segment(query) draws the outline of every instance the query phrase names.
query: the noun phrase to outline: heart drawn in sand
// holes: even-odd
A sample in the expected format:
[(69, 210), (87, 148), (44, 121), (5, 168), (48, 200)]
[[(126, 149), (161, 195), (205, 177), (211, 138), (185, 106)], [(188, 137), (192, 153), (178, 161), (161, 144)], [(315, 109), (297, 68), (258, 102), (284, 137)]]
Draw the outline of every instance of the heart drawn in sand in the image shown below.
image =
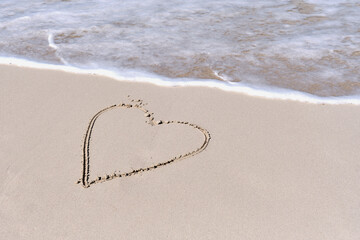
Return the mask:
[[(188, 122), (180, 121), (173, 121), (155, 120), (153, 114), (148, 111), (145, 107), (145, 105), (142, 100), (131, 100), (130, 103), (122, 103), (110, 106), (101, 110), (94, 115), (90, 121), (87, 128), (83, 144), (82, 176), (77, 183), (82, 185), (85, 188), (87, 188), (94, 184), (109, 181), (118, 178), (132, 176), (139, 173), (148, 171), (156, 169), (160, 167), (165, 166), (179, 160), (193, 156), (203, 151), (208, 145), (211, 138), (209, 132), (205, 129), (197, 125)], [(152, 126), (171, 124), (176, 124), (190, 127), (202, 133), (204, 137), (204, 139), (199, 146), (192, 151), (172, 157), (154, 165), (149, 166), (145, 166), (125, 173), (115, 172), (111, 174), (106, 174), (105, 176), (94, 178), (96, 179), (90, 179), (90, 142), (92, 133), (96, 122), (99, 117), (103, 114), (117, 108), (130, 109), (128, 108), (136, 109), (144, 113), (145, 118), (147, 119), (146, 123)]]

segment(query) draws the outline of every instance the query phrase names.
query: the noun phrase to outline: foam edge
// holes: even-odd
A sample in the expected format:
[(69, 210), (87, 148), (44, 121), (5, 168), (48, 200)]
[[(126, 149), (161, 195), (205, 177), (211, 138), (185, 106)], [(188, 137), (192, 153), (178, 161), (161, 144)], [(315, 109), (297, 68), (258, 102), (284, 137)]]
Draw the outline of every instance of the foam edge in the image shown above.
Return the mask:
[(316, 104), (320, 104), (341, 105), (345, 104), (356, 105), (360, 105), (360, 96), (358, 95), (335, 97), (321, 97), (306, 93), (293, 90), (270, 87), (263, 87), (261, 88), (238, 82), (224, 82), (216, 80), (204, 79), (199, 80), (182, 78), (177, 79), (173, 79), (140, 72), (134, 72), (130, 71), (119, 73), (110, 70), (100, 69), (91, 69), (79, 68), (67, 65), (60, 65), (41, 63), (19, 58), (7, 57), (0, 57), (0, 64), (37, 69), (43, 69), (63, 71), (65, 72), (81, 74), (93, 74), (108, 77), (120, 81), (146, 83), (150, 83), (158, 86), (167, 87), (203, 87), (216, 88), (224, 91), (244, 94), (250, 96), (279, 100), (287, 100), (305, 103)]

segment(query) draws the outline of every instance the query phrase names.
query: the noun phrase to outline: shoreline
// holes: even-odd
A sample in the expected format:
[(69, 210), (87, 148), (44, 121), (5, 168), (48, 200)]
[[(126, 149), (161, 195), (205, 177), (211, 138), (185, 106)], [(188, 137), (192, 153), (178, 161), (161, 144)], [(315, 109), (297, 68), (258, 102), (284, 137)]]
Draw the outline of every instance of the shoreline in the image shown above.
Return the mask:
[(207, 80), (203, 79), (199, 80), (179, 79), (172, 79), (145, 73), (128, 71), (121, 74), (114, 71), (103, 69), (84, 69), (71, 66), (42, 63), (19, 58), (7, 57), (0, 57), (0, 65), (11, 66), (25, 67), (25, 68), (63, 71), (68, 73), (83, 74), (92, 74), (110, 78), (123, 82), (150, 83), (157, 86), (168, 87), (200, 87), (213, 88), (228, 92), (243, 94), (254, 97), (260, 97), (268, 99), (291, 101), (314, 104), (325, 104), (340, 105), (345, 104), (360, 105), (360, 95), (345, 96), (337, 97), (322, 97), (289, 89), (284, 89), (269, 87), (258, 87), (236, 82), (230, 82), (215, 80)]
[[(360, 236), (359, 138), (360, 134), (360, 107), (353, 105), (307, 104), (293, 101), (273, 100), (204, 87), (159, 87), (149, 83), (126, 82), (91, 74), (75, 74), (62, 71), (33, 69), (21, 67), (0, 65), (0, 145), (0, 235), (7, 239), (176, 239), (247, 239), (252, 240), (305, 239), (352, 240)], [(87, 178), (88, 164), (83, 164), (84, 145), (90, 143), (90, 181), (101, 175), (105, 177), (89, 188), (76, 184), (83, 175)], [(153, 168), (131, 176), (112, 179), (106, 177), (137, 170), (170, 162), (166, 166)], [(95, 126), (93, 120), (99, 111), (115, 104), (122, 107), (99, 116)], [(204, 136), (200, 131), (194, 131), (193, 126), (199, 126), (210, 134), (211, 138), (203, 150)], [(130, 107), (140, 100), (149, 112)], [(169, 161), (179, 155), (187, 157), (175, 162)], [(86, 133), (90, 126), (94, 128), (91, 138)], [(180, 124), (159, 124), (168, 121)]]

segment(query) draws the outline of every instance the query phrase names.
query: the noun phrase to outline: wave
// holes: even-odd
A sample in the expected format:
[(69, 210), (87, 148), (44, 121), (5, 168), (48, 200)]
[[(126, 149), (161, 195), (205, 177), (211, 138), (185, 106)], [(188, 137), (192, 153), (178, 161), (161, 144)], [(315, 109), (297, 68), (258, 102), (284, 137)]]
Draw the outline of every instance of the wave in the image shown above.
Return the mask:
[(172, 78), (168, 78), (138, 71), (121, 71), (102, 69), (93, 69), (81, 68), (65, 65), (59, 65), (30, 61), (25, 59), (9, 57), (0, 57), (0, 64), (7, 65), (11, 65), (36, 69), (43, 69), (63, 71), (65, 72), (81, 74), (93, 74), (108, 77), (119, 81), (123, 81), (145, 83), (150, 83), (158, 86), (167, 87), (201, 87), (214, 88), (225, 91), (244, 94), (250, 96), (259, 97), (268, 99), (287, 100), (315, 104), (323, 104), (338, 105), (345, 104), (360, 105), (360, 95), (356, 95), (335, 97), (323, 97), (293, 90), (266, 86), (260, 87), (238, 82), (230, 82), (207, 79)]

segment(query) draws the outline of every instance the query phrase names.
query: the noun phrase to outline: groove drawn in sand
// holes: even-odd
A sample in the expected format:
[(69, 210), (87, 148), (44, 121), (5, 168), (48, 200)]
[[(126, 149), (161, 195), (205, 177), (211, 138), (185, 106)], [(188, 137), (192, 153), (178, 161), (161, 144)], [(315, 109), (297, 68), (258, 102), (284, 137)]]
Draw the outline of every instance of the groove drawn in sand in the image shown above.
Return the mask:
[[(180, 121), (172, 121), (154, 120), (154, 114), (149, 112), (145, 107), (143, 100), (131, 100), (129, 104), (122, 103), (115, 105), (110, 106), (101, 110), (94, 115), (90, 121), (88, 126), (86, 132), (83, 145), (82, 177), (77, 183), (77, 185), (81, 183), (84, 188), (87, 188), (94, 184), (109, 181), (118, 178), (132, 176), (139, 173), (148, 171), (156, 169), (160, 167), (165, 166), (188, 157), (193, 156), (203, 151), (207, 147), (209, 142), (211, 138), (210, 133), (205, 129), (197, 125), (188, 122)], [(146, 119), (147, 119), (146, 123), (152, 126), (158, 125), (173, 124), (185, 125), (193, 128), (201, 132), (204, 136), (204, 140), (199, 148), (193, 151), (180, 155), (178, 155), (168, 160), (147, 167), (141, 168), (128, 172), (120, 173), (120, 171), (116, 171), (112, 174), (107, 174), (107, 175), (90, 180), (90, 149), (91, 135), (96, 121), (100, 116), (106, 112), (107, 112), (112, 110), (116, 108), (132, 108), (137, 109), (143, 112)]]

